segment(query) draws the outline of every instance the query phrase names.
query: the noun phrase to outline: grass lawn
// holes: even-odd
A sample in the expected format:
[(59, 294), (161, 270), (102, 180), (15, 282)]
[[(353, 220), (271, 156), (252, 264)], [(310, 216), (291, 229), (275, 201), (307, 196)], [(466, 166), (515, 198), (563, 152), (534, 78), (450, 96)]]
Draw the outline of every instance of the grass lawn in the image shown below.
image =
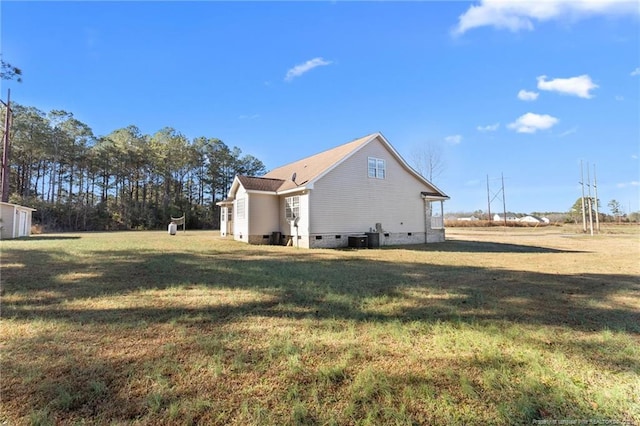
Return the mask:
[(572, 228), (553, 227), (537, 229), (449, 229), (447, 243), (368, 250), (309, 250), (275, 246), (252, 246), (220, 238), (217, 232), (180, 231), (175, 237), (163, 232), (56, 234), (0, 242), (2, 299), (0, 326), (0, 424), (55, 424), (156, 425), (160, 424), (281, 425), (308, 424), (331, 425), (507, 425), (581, 421), (590, 424), (640, 424), (640, 234), (637, 227), (611, 228), (596, 236), (581, 235)]

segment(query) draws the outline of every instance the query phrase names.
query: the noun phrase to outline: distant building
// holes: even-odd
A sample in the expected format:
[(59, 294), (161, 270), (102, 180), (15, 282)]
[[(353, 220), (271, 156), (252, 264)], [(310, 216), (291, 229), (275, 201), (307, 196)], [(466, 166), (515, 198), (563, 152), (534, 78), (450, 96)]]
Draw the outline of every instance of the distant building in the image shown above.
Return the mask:
[(459, 221), (476, 221), (480, 220), (480, 219), (474, 216), (470, 216), (472, 217), (462, 217), (456, 219)]
[(519, 222), (530, 223), (542, 223), (547, 224), (551, 222), (548, 218), (544, 217), (541, 218), (536, 216), (531, 215), (527, 215), (518, 219)]
[(0, 202), (0, 239), (12, 239), (22, 237), (31, 236), (32, 213), (36, 209), (10, 203)]
[[(506, 217), (506, 220), (509, 221), (518, 221), (518, 219), (515, 215), (508, 213)], [(504, 222), (504, 217), (500, 216), (499, 214), (495, 214), (493, 217), (493, 221), (500, 222)]]

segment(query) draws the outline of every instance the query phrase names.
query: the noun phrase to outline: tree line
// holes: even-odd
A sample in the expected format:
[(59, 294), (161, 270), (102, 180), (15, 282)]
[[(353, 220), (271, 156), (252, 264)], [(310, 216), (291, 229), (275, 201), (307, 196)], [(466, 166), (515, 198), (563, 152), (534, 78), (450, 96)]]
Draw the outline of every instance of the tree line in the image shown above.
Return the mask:
[(190, 140), (174, 128), (166, 127), (151, 135), (144, 134), (134, 125), (118, 129), (105, 136), (95, 136), (90, 126), (78, 120), (70, 112), (55, 110), (46, 113), (34, 107), (11, 103), (12, 119), (10, 130), (10, 202), (35, 208), (32, 221), (50, 231), (90, 231), (124, 229), (159, 229), (166, 226), (171, 217), (185, 215), (187, 228), (217, 229), (219, 225), (219, 211), (215, 203), (225, 197), (236, 174), (260, 175), (266, 172), (263, 162), (253, 156), (243, 154), (239, 147), (229, 147), (219, 139), (202, 136)]

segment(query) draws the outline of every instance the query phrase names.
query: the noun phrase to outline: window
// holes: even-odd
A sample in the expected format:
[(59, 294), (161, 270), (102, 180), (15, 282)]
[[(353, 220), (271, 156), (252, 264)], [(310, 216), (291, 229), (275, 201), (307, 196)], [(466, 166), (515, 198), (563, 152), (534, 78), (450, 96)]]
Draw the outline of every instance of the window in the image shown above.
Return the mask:
[(287, 220), (293, 220), (300, 216), (299, 207), (299, 196), (285, 197), (285, 216)]
[(368, 176), (371, 178), (385, 179), (386, 173), (386, 169), (385, 160), (372, 157), (368, 157)]
[(245, 200), (246, 199), (242, 198), (237, 200), (236, 207), (236, 214), (238, 219), (245, 219)]
[(233, 221), (233, 211), (232, 207), (223, 207), (221, 216), (223, 221), (227, 221), (229, 222)]

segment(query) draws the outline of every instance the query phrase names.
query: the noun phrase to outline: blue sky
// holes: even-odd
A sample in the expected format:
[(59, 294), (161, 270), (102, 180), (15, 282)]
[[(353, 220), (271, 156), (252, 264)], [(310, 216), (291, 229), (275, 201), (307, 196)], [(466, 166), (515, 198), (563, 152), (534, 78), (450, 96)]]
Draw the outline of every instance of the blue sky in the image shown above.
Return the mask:
[[(599, 198), (603, 205), (616, 198), (625, 210), (640, 211), (640, 9), (637, 2), (594, 0), (515, 2), (488, 0), (472, 2), (451, 1), (397, 2), (4, 2), (0, 3), (2, 58), (24, 70), (23, 83), (2, 82), (2, 98), (10, 87), (14, 101), (44, 110), (63, 109), (73, 113), (101, 136), (132, 123), (149, 135), (164, 127), (173, 127), (189, 137), (216, 137), (262, 160), (270, 169), (380, 130), (409, 163), (428, 146), (437, 147), (444, 169), (432, 181), (452, 198), (444, 204), (446, 212), (487, 210), (487, 175), (493, 196), (500, 189), (500, 176), (504, 175), (507, 210), (518, 212), (567, 211), (579, 196), (580, 162), (596, 167)], [(503, 209), (499, 196), (492, 204), (492, 211)]]

